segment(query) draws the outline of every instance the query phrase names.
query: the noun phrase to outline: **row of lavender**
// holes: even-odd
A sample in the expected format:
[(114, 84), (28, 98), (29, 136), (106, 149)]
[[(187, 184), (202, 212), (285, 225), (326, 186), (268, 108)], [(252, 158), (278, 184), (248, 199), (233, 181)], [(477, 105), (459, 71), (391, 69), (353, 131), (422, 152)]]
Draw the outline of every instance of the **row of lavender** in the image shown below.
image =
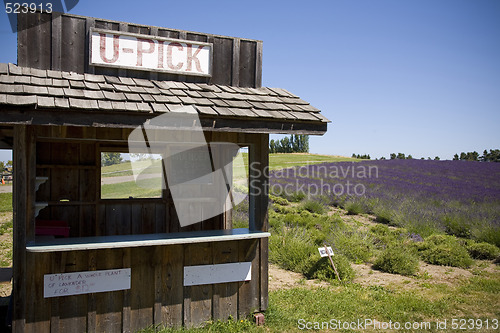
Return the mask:
[(288, 198), (305, 194), (313, 200), (327, 200), (332, 204), (341, 206), (353, 213), (370, 213), (375, 215), (379, 221), (407, 228), (411, 232), (418, 233), (425, 236), (438, 232), (442, 232), (492, 243), (500, 247), (500, 163), (490, 163), (454, 161), (402, 160), (382, 160), (378, 161), (325, 163), (275, 171), (270, 173), (270, 193)]

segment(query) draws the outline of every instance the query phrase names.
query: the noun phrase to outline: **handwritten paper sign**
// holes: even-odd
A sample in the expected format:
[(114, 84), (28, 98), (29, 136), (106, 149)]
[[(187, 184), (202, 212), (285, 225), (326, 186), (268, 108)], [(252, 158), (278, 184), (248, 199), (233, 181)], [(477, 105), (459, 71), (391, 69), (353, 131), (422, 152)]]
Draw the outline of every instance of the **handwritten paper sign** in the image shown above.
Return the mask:
[[(324, 247), (322, 247), (318, 248), (318, 250), (319, 252), (321, 257), (326, 257), (327, 255), (326, 251)], [(331, 247), (327, 247), (328, 251), (331, 257), (332, 255), (333, 257), (334, 253)]]
[(131, 289), (131, 268), (118, 269), (80, 272), (54, 274), (48, 274), (44, 275), (44, 298), (56, 297), (74, 295), (111, 291)]

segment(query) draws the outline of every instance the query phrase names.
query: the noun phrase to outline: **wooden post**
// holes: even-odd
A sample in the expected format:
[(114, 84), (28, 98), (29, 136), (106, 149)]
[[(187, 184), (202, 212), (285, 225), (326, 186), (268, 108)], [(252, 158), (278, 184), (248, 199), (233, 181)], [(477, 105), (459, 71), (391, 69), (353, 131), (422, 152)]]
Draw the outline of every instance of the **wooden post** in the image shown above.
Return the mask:
[(334, 264), (327, 247), (325, 243), (324, 247), (327, 255), (333, 268), (336, 275), (339, 281), (341, 282), (340, 276), (339, 275)]
[[(256, 140), (252, 140), (253, 144), (250, 146), (249, 157), (249, 201), (250, 205), (249, 218), (249, 229), (252, 231), (268, 231), (268, 191), (269, 181), (268, 177), (269, 167), (269, 134), (261, 134), (256, 136)], [(260, 287), (260, 310), (265, 311), (268, 306), (268, 238), (260, 238), (259, 245)]]
[(26, 259), (26, 242), (34, 237), (34, 201), (35, 161), (34, 157), (36, 148), (34, 131), (31, 126), (19, 125), (14, 125), (13, 165), (13, 215), (14, 219), (13, 226), (13, 288), (12, 292), (13, 302), (13, 321), (12, 332), (25, 332), (26, 306), (26, 278), (27, 274)]

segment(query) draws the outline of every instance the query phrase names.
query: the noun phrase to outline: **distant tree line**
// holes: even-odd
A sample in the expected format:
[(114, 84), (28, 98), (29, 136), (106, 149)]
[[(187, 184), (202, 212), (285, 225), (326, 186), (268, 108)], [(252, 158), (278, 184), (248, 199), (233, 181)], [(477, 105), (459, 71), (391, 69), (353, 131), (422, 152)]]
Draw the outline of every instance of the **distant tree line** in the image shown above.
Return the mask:
[(352, 158), (362, 159), (366, 159), (370, 160), (371, 158), (369, 154), (364, 154), (362, 155), (353, 153), (352, 156)]
[[(471, 152), (461, 152), (459, 156), (459, 154), (455, 154), (453, 160), (473, 161), (490, 162), (500, 162), (500, 149), (492, 149), (488, 150), (484, 150), (483, 154), (481, 157), (477, 151)], [(399, 159), (413, 159), (412, 154), (406, 155), (403, 153), (390, 153), (390, 160)], [(370, 159), (370, 155), (362, 155), (353, 153), (351, 158), (364, 159)], [(428, 160), (440, 160), (440, 156), (436, 156), (432, 159), (431, 157), (427, 157)], [(385, 160), (385, 157), (381, 157), (380, 160)], [(423, 160), (426, 158), (422, 157), (420, 158)]]
[(276, 140), (272, 139), (269, 144), (269, 153), (305, 153), (309, 152), (309, 139), (308, 135), (292, 135), (289, 137), (285, 137), (280, 140)]
[(490, 149), (489, 152), (486, 150), (483, 151), (483, 155), (481, 157), (478, 152), (474, 151), (475, 152), (461, 152), (460, 155), (456, 154), (454, 156), (453, 160), (477, 161), (488, 162), (500, 162), (500, 149)]

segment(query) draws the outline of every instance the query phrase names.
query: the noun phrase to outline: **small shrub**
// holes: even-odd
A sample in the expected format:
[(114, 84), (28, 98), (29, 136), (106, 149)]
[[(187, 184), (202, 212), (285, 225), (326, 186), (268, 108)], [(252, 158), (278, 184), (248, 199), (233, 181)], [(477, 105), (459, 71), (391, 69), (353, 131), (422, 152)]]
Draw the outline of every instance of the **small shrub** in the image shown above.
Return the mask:
[(376, 221), (385, 224), (390, 224), (393, 218), (392, 213), (390, 210), (386, 209), (382, 206), (375, 206), (373, 209), (373, 213), (376, 217)]
[(269, 261), (278, 265), (284, 269), (290, 270), (302, 273), (303, 262), (308, 259), (310, 255), (317, 251), (316, 247), (309, 232), (306, 229), (294, 227), (288, 227), (284, 226), (280, 229), (274, 230), (269, 239)]
[(345, 205), (344, 209), (346, 209), (349, 216), (350, 215), (357, 215), (362, 213), (363, 212), (363, 208), (360, 202), (356, 201), (348, 201)]
[(287, 197), (288, 200), (292, 202), (299, 202), (303, 200), (306, 196), (306, 194), (304, 192), (300, 191), (299, 192), (295, 192), (291, 194), (291, 195)]
[(312, 213), (320, 214), (324, 214), (326, 210), (325, 206), (320, 202), (318, 201), (312, 200), (308, 200), (304, 202), (303, 203), (301, 207), (302, 209)]
[(470, 223), (465, 217), (455, 216), (450, 216), (446, 215), (442, 220), (447, 234), (465, 238), (469, 238), (471, 235)]
[(477, 259), (493, 260), (494, 259), (500, 254), (500, 249), (494, 245), (487, 243), (482, 242), (484, 243), (480, 243), (470, 244), (467, 248), (467, 249), (472, 258)]
[(273, 204), (275, 204), (281, 206), (288, 206), (290, 204), (288, 200), (284, 198), (278, 196), (270, 195), (269, 196), (269, 197)]
[(333, 244), (336, 251), (344, 255), (353, 262), (364, 262), (369, 261), (373, 253), (373, 239), (369, 234), (359, 231), (349, 230), (337, 228), (338, 229), (333, 230), (332, 235), (327, 242)]
[(405, 275), (408, 276), (417, 274), (419, 264), (417, 255), (413, 252), (408, 250), (407, 248), (399, 247), (387, 247), (374, 264), (374, 268), (388, 273)]
[(433, 235), (424, 240), (424, 242), (416, 243), (416, 248), (418, 249), (422, 259), (428, 263), (432, 264), (465, 268), (471, 267), (473, 261), (466, 249), (459, 242), (456, 237), (443, 235)]
[[(302, 272), (307, 278), (312, 279), (317, 279), (329, 281), (338, 280), (328, 258), (326, 257), (320, 258), (318, 253), (314, 253), (308, 258), (304, 262), (302, 268)], [(342, 282), (347, 281), (351, 281), (355, 278), (355, 273), (349, 261), (344, 255), (337, 254), (331, 257)]]

